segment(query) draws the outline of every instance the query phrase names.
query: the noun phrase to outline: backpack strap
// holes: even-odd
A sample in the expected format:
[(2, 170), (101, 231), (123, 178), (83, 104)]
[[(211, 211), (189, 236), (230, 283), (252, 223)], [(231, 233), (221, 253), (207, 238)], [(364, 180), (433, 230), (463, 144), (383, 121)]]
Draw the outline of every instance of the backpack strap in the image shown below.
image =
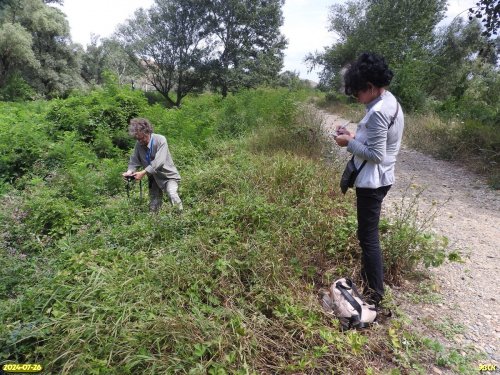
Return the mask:
[(362, 310), (361, 306), (353, 297), (347, 290), (352, 288), (346, 287), (339, 282), (336, 283), (336, 288), (340, 291), (343, 296), (349, 303), (358, 313), (360, 318), (361, 318)]
[[(392, 118), (390, 123), (388, 127), (388, 130), (393, 126), (398, 114), (399, 110), (399, 102), (397, 102), (397, 108), (395, 114)], [(367, 160), (364, 160), (356, 172), (356, 179), (357, 177), (367, 162)], [(353, 162), (354, 160), (354, 154), (351, 159)], [(359, 292), (358, 295), (359, 297)]]
[[(362, 164), (360, 166), (356, 171), (356, 178), (357, 176), (361, 171), (366, 164), (367, 162), (367, 160), (363, 160)], [(351, 159), (353, 162), (354, 160), (354, 154)]]
[(349, 278), (345, 278), (346, 281), (348, 285), (353, 291), (356, 296), (362, 300), (363, 300), (363, 298), (358, 291), (355, 285), (351, 279)]
[(391, 121), (388, 127), (388, 130), (393, 126), (398, 114), (399, 110), (399, 106), (400, 106), (398, 102), (397, 103), (397, 108), (395, 114), (391, 120)]

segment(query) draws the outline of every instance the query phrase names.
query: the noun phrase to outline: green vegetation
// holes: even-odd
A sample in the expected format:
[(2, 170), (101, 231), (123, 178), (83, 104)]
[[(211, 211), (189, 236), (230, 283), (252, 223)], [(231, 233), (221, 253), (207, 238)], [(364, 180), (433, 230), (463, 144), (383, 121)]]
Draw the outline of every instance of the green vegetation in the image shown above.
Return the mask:
[(444, 16), (447, 2), (443, 0), (435, 0), (423, 2), (411, 2), (386, 0), (376, 1), (349, 0), (345, 3), (332, 6), (330, 14), (330, 30), (338, 36), (337, 41), (322, 52), (309, 55), (307, 61), (322, 68), (320, 87), (327, 92), (327, 102), (339, 107), (349, 102), (339, 93), (342, 89), (342, 69), (363, 52), (370, 51), (378, 53), (385, 57), (394, 74), (390, 89), (401, 103), (406, 115), (405, 141), (407, 145), (443, 159), (458, 161), (473, 170), (487, 176), (492, 187), (500, 188), (500, 132), (500, 71), (498, 67), (498, 47), (500, 39), (496, 34), (498, 19), (489, 5), (490, 1), (479, 2), (473, 13), (484, 16), (485, 29), (476, 18), (466, 21), (458, 17), (445, 26), (437, 27)]
[(270, 0), (266, 1), (254, 0), (217, 0), (206, 2), (187, 0), (157, 0), (149, 10), (137, 10), (135, 16), (120, 27), (116, 37), (131, 56), (135, 56), (140, 60), (140, 64), (147, 72), (149, 82), (163, 95), (168, 105), (179, 106), (183, 97), (192, 92), (200, 91), (208, 87), (226, 97), (229, 92), (236, 92), (244, 88), (253, 88), (276, 79), (283, 64), (283, 51), (286, 46), (286, 41), (280, 30), (283, 20), (281, 8), (284, 0)]
[(465, 328), (462, 324), (458, 324), (454, 322), (449, 318), (445, 318), (436, 322), (430, 318), (426, 323), (432, 328), (438, 330), (443, 333), (444, 336), (449, 339), (453, 339), (457, 334), (461, 334), (465, 332)]
[[(159, 105), (150, 106), (141, 94), (111, 85), (86, 95), (75, 94), (67, 99), (25, 104), (2, 104), (0, 143), (8, 153), (2, 154), (2, 188), (0, 222), (0, 361), (41, 362), (49, 373), (71, 374), (236, 373), (337, 372), (388, 371), (392, 368), (418, 369), (421, 374), (434, 359), (422, 340), (415, 340), (409, 324), (402, 317), (369, 331), (340, 333), (337, 322), (322, 312), (316, 297), (319, 288), (359, 267), (359, 251), (355, 235), (356, 221), (352, 195), (341, 196), (338, 190), (338, 171), (323, 162), (322, 140), (317, 119), (301, 106), (310, 93), (285, 90), (258, 90), (221, 98), (210, 95), (187, 97), (182, 109), (165, 109)], [(159, 133), (166, 135), (183, 179), (181, 191), (186, 210), (181, 214), (166, 208), (158, 215), (150, 215), (135, 186), (128, 200), (120, 174), (126, 166), (131, 143), (125, 136), (127, 118), (138, 115), (149, 117)], [(404, 233), (387, 230), (382, 234), (385, 244), (400, 241), (411, 250), (424, 246), (429, 255), (432, 251), (428, 241), (419, 237), (402, 238)], [(391, 268), (389, 275), (394, 281), (411, 269)], [(409, 268), (426, 261), (417, 250)], [(388, 259), (400, 259), (400, 254), (390, 252)]]
[(68, 94), (70, 90), (82, 87), (83, 83), (80, 75), (79, 48), (71, 43), (70, 30), (66, 17), (59, 8), (49, 5), (54, 2), (62, 3), (62, 0), (5, 0), (0, 3), (0, 99), (5, 100), (18, 100), (33, 99), (38, 96), (51, 97)]
[(185, 95), (211, 90), (219, 93), (224, 97), (231, 93), (265, 84), (276, 84), (283, 65), (284, 50), (287, 43), (279, 28), (283, 25), (282, 7), (285, 0), (216, 0), (208, 2), (189, 0), (154, 0), (149, 9), (139, 8), (132, 17), (117, 28), (114, 35), (104, 39), (94, 36), (87, 47), (72, 43), (69, 26), (66, 16), (57, 5), (62, 5), (64, 0), (1, 0), (0, 5), (0, 100), (19, 101), (41, 98), (67, 97), (74, 90), (90, 90), (105, 83), (107, 75), (111, 73), (117, 77), (120, 84), (128, 84), (142, 90), (152, 89), (161, 94), (166, 105), (179, 107)]
[(494, 189), (500, 189), (500, 134), (498, 130), (498, 124), (494, 125), (472, 119), (462, 121), (458, 118), (445, 120), (433, 114), (411, 116), (407, 118), (405, 133), (405, 141), (409, 146), (445, 160), (457, 161), (471, 170), (487, 176), (490, 184)]
[[(308, 85), (292, 72), (280, 73), (286, 41), (281, 33), (283, 0), (262, 1), (254, 0), (213, 1), (205, 3), (183, 0), (155, 0), (151, 8), (140, 10), (119, 28), (113, 37), (100, 40), (96, 35), (86, 48), (72, 43), (67, 18), (56, 5), (64, 0), (4, 0), (0, 5), (0, 100), (20, 102), (45, 98), (67, 98), (75, 90), (98, 90), (111, 81), (143, 90), (153, 89), (147, 96), (149, 102), (161, 102), (167, 106), (179, 106), (189, 93), (217, 92), (222, 96), (263, 85), (296, 89)], [(338, 94), (342, 84), (342, 69), (363, 51), (372, 51), (384, 55), (395, 74), (391, 89), (400, 101), (407, 116), (406, 142), (410, 146), (444, 159), (455, 160), (488, 177), (491, 187), (500, 187), (500, 131), (500, 73), (498, 67), (498, 15), (488, 0), (480, 1), (470, 14), (477, 16), (467, 21), (457, 16), (449, 25), (438, 27), (445, 14), (446, 0), (420, 2), (351, 0), (330, 7), (329, 30), (337, 34), (337, 41), (322, 52), (308, 55), (310, 65), (323, 67), (319, 88), (327, 92), (327, 100), (347, 101)], [(115, 117), (108, 126), (105, 118), (115, 116), (115, 103), (110, 103), (105, 113), (86, 113), (89, 102), (77, 109), (85, 124), (71, 115), (71, 120), (50, 118), (57, 123), (56, 132), (67, 127), (77, 131), (80, 140), (92, 139), (98, 157), (113, 157), (117, 151), (127, 148), (130, 141), (114, 127), (124, 119)], [(71, 102), (54, 111), (53, 116), (65, 116), (64, 111), (73, 111)], [(118, 106), (137, 105), (136, 98), (128, 94), (129, 104), (118, 98)], [(131, 115), (138, 110), (131, 107), (124, 117)]]
[[(431, 364), (467, 374), (473, 371), (470, 364), (476, 357), (418, 335), (408, 320), (398, 310), (395, 318), (368, 331), (340, 333), (338, 323), (322, 311), (315, 295), (338, 276), (357, 275), (360, 264), (353, 195), (340, 196), (336, 163), (324, 163), (324, 142), (316, 115), (305, 104), (312, 94), (293, 71), (279, 75), (285, 42), (280, 32), (283, 1), (197, 1), (157, 0), (151, 9), (139, 11), (113, 38), (100, 41), (96, 37), (86, 49), (71, 43), (67, 19), (54, 4), (63, 0), (7, 0), (0, 2), (0, 302), (0, 361), (42, 363), (50, 374), (146, 374), (167, 373), (212, 374), (307, 373), (428, 373)], [(492, 183), (498, 187), (499, 78), (494, 40), (485, 38), (479, 23), (457, 20), (441, 31), (434, 30), (445, 10), (444, 0), (407, 3), (387, 1), (352, 1), (332, 8), (332, 30), (339, 32), (340, 42), (309, 60), (325, 67), (321, 86), (329, 91), (325, 99), (346, 111), (350, 120), (360, 119), (362, 108), (337, 95), (343, 65), (367, 49), (384, 54), (397, 73), (393, 87), (408, 113), (408, 143), (445, 158), (467, 160), (492, 175)], [(167, 208), (151, 216), (135, 185), (128, 199), (122, 177), (133, 142), (127, 135), (127, 121), (135, 116), (149, 117), (158, 133), (166, 135), (175, 161), (182, 175), (181, 193), (185, 207), (182, 215)], [(447, 257), (446, 241), (427, 234), (410, 206), (393, 220), (382, 222), (382, 241), (386, 249), (387, 279), (396, 285), (420, 266), (440, 265)], [(433, 327), (451, 336), (461, 328), (445, 320)], [(245, 90), (263, 84), (288, 88)], [(157, 92), (133, 90), (155, 85)], [(396, 309), (389, 297), (387, 306)], [(430, 293), (424, 300), (436, 300)]]
[(409, 299), (411, 303), (418, 304), (437, 304), (443, 302), (443, 295), (439, 293), (439, 286), (432, 281), (426, 280), (428, 281), (421, 281), (413, 286), (416, 291), (407, 293)]

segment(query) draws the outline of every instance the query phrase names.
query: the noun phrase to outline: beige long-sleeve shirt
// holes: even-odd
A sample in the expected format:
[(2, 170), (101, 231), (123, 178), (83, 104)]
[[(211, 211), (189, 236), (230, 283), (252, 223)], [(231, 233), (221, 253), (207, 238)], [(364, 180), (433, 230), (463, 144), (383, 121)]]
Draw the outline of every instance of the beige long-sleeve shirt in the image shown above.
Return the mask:
[[(151, 136), (152, 141), (146, 146), (141, 145), (139, 142), (136, 142), (135, 147), (128, 164), (128, 171), (136, 171), (137, 168), (142, 166), (146, 171), (148, 175), (153, 177), (160, 188), (166, 189), (167, 180), (175, 180), (180, 181), (181, 178), (176, 167), (175, 166), (169, 150), (166, 138), (161, 135), (153, 133)], [(148, 164), (147, 156), (149, 152), (150, 156), (150, 161)]]

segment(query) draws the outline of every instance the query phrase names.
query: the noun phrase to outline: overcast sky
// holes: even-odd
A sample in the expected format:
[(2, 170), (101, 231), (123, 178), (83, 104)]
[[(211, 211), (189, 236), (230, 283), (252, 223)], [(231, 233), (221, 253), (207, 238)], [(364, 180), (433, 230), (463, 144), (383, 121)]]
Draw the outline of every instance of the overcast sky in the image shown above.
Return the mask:
[[(288, 47), (285, 52), (284, 69), (298, 72), (301, 78), (306, 78), (317, 81), (317, 72), (307, 72), (307, 68), (303, 62), (304, 58), (309, 52), (322, 51), (324, 47), (332, 44), (335, 40), (333, 33), (327, 31), (328, 10), (331, 5), (344, 2), (340, 0), (286, 0), (283, 10), (284, 20), (282, 31), (288, 40)], [(148, 8), (153, 4), (153, 0), (64, 0), (63, 12), (67, 15), (71, 30), (72, 40), (85, 46), (89, 43), (91, 33), (104, 37), (110, 36), (114, 32), (117, 25), (132, 17), (135, 10), (141, 7)], [(474, 5), (477, 0), (449, 0), (448, 14), (447, 21), (453, 19), (456, 15)], [(466, 12), (462, 14), (466, 16)]]

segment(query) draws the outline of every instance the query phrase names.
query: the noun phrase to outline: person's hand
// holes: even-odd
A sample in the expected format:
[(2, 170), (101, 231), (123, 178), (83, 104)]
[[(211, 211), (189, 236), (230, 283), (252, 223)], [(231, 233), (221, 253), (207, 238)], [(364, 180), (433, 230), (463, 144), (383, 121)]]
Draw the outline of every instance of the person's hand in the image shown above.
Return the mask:
[(128, 177), (134, 176), (135, 178), (134, 174), (135, 176), (135, 172), (133, 171), (128, 170), (127, 172), (122, 173), (122, 176), (125, 180)]
[(336, 129), (336, 136), (343, 135), (348, 135), (354, 138), (354, 133), (352, 133), (347, 129), (346, 128), (339, 125)]
[(341, 147), (346, 147), (351, 139), (353, 139), (353, 137), (349, 134), (341, 134), (343, 135), (338, 135), (335, 139), (336, 143)]
[(337, 125), (336, 129), (335, 127), (335, 133), (336, 131), (337, 135), (348, 134), (346, 135), (351, 135), (351, 132), (344, 127)]
[(135, 175), (134, 175), (136, 180), (140, 180), (147, 174), (146, 170), (142, 170), (142, 171), (135, 173)]

